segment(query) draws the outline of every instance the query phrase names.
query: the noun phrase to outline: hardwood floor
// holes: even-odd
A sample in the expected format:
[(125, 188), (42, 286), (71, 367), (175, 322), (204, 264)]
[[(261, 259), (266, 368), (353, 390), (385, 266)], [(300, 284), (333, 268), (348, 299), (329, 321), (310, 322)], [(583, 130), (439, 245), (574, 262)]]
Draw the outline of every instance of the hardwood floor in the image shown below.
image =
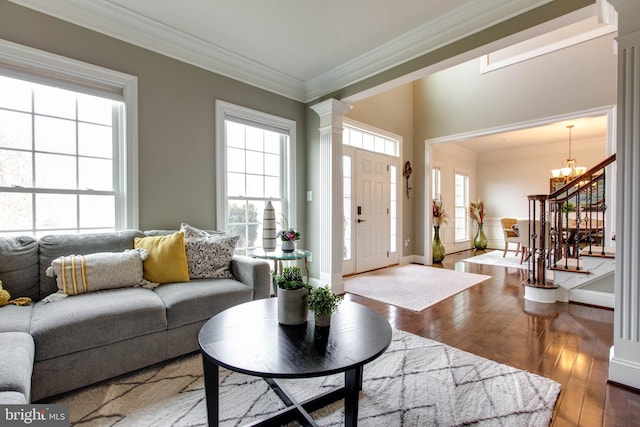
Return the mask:
[(552, 426), (640, 426), (640, 393), (607, 382), (609, 352), (613, 342), (613, 311), (570, 303), (543, 304), (525, 301), (521, 275), (523, 270), (459, 262), (473, 254), (472, 250), (446, 255), (442, 268), (491, 275), (492, 278), (443, 301), (420, 312), (415, 312), (352, 294), (345, 294), (345, 299), (367, 305), (387, 318), (392, 327), (438, 341), (492, 360), (550, 378), (561, 384), (562, 390), (554, 410)]

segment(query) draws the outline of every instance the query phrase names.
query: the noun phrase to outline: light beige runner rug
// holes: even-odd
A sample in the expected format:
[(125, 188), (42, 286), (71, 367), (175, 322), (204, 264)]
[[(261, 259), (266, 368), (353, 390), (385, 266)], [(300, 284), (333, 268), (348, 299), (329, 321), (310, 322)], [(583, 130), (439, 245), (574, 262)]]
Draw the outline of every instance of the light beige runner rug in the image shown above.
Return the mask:
[(434, 304), (458, 293), (491, 277), (486, 275), (455, 271), (415, 264), (409, 264), (379, 270), (350, 277), (345, 279), (345, 288), (347, 292), (415, 311), (421, 311)]

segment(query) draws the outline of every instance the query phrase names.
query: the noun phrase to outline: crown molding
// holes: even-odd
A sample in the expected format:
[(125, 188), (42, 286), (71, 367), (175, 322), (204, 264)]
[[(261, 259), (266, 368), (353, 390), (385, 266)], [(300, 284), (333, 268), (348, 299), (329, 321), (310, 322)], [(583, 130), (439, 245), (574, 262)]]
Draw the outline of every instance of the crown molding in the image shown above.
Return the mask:
[(104, 1), (86, 0), (56, 0), (55, 2), (34, 0), (9, 0), (14, 3), (126, 42), (175, 59), (272, 92), (300, 101), (304, 101), (305, 95), (304, 82), (229, 51), (148, 18), (141, 16), (115, 4)]
[(9, 0), (14, 3), (181, 61), (301, 102), (308, 102), (379, 73), (522, 13), (553, 1), (546, 0), (470, 0), (462, 6), (399, 37), (349, 61), (317, 77), (305, 82), (205, 41), (135, 13), (120, 6), (106, 1), (84, 0), (58, 0), (54, 2), (37, 0)]
[(329, 71), (306, 82), (306, 93), (309, 100), (314, 99), (360, 81), (461, 39), (503, 21), (548, 3), (553, 0), (514, 0), (507, 2), (500, 0), (470, 0), (462, 6), (420, 26)]

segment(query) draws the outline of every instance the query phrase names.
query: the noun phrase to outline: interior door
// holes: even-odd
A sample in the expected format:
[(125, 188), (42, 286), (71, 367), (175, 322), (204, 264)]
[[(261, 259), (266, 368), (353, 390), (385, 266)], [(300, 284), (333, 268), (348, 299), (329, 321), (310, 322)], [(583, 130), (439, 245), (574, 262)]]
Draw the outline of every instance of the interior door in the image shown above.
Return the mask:
[(389, 211), (390, 201), (390, 183), (388, 163), (388, 157), (380, 154), (362, 150), (357, 150), (355, 156), (356, 200), (355, 231), (356, 239), (355, 272), (358, 273), (388, 266), (390, 237), (390, 215)]

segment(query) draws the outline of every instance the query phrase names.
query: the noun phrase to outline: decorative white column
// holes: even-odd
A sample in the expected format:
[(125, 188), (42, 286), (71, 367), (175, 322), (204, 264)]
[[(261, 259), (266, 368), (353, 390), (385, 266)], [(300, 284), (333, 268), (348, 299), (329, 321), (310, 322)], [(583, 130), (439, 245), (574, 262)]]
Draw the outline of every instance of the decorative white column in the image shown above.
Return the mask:
[(314, 105), (310, 107), (320, 116), (320, 213), (320, 252), (319, 256), (320, 280), (331, 285), (333, 291), (339, 293), (344, 291), (342, 276), (343, 230), (343, 191), (342, 150), (343, 117), (351, 108), (348, 104), (334, 99), (330, 99)]
[(609, 0), (618, 11), (618, 61), (617, 170), (616, 264), (615, 277), (614, 344), (612, 348), (609, 369), (609, 381), (640, 389), (640, 211), (640, 130), (640, 0)]

